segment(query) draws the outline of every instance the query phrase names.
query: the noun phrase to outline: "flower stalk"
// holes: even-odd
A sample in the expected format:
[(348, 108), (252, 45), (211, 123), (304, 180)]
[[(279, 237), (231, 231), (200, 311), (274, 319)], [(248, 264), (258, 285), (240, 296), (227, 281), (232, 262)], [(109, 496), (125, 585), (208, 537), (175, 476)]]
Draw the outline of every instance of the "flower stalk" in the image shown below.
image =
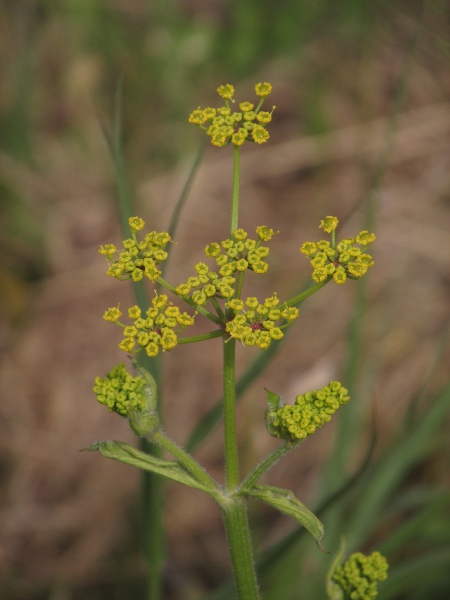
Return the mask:
[(240, 181), (240, 146), (233, 146), (233, 170), (232, 193), (231, 225), (231, 236), (234, 231), (238, 229), (239, 201)]
[[(152, 456), (120, 442), (98, 442), (89, 449), (98, 450), (105, 456), (136, 466), (158, 477), (162, 476), (206, 493), (216, 501), (222, 512), (238, 600), (256, 600), (260, 598), (253, 556), (246, 501), (250, 497), (260, 500), (294, 519), (311, 533), (319, 546), (324, 532), (323, 524), (290, 490), (259, 484), (260, 479), (285, 455), (330, 420), (335, 411), (350, 399), (345, 388), (339, 381), (331, 381), (321, 389), (297, 395), (294, 404), (285, 404), (282, 396), (266, 389), (268, 405), (265, 415), (266, 432), (284, 442), (270, 453), (242, 480), (240, 476), (236, 413), (236, 342), (263, 350), (284, 337), (284, 332), (299, 316), (298, 305), (333, 279), (338, 284), (362, 277), (373, 264), (372, 257), (366, 253), (367, 246), (375, 240), (375, 234), (363, 231), (353, 238), (336, 241), (337, 216), (326, 216), (319, 226), (331, 236), (331, 241), (305, 242), (299, 250), (310, 260), (314, 285), (286, 301), (281, 301), (276, 291), (261, 301), (255, 296), (242, 297), (244, 279), (248, 273), (258, 276), (267, 273), (269, 248), (266, 244), (277, 232), (264, 225), (256, 226), (256, 236), (253, 240), (239, 225), (240, 163), (241, 147), (246, 141), (262, 145), (270, 138), (265, 125), (271, 122), (273, 112), (261, 111), (262, 104), (273, 88), (269, 83), (259, 83), (254, 87), (259, 100), (255, 110), (253, 102), (240, 102), (238, 111), (232, 112), (234, 88), (231, 84), (221, 85), (217, 91), (225, 102), (221, 108), (197, 108), (188, 118), (209, 136), (214, 147), (233, 146), (233, 163), (230, 237), (220, 242), (211, 242), (204, 250), (207, 261), (215, 260), (216, 267), (201, 261), (195, 265), (195, 274), (175, 286), (163, 277), (163, 264), (169, 256), (167, 246), (172, 240), (170, 233), (153, 231), (137, 235), (145, 224), (141, 217), (129, 217), (131, 236), (124, 240), (121, 250), (109, 243), (99, 249), (108, 263), (107, 274), (121, 281), (130, 280), (141, 287), (146, 277), (157, 287), (148, 307), (137, 304), (127, 309), (128, 325), (120, 321), (122, 314), (119, 306), (107, 309), (103, 318), (120, 326), (124, 337), (118, 347), (132, 356), (143, 350), (149, 361), (179, 345), (222, 338), (224, 451), (225, 483), (220, 486), (193, 457), (165, 434), (158, 413), (157, 386), (153, 377), (133, 360), (138, 375), (133, 377), (122, 362), (103, 378), (96, 378), (94, 390), (100, 403), (127, 419), (136, 435), (172, 455), (175, 460), (166, 460), (160, 454)], [(162, 557), (154, 543), (147, 555), (153, 558), (148, 600), (160, 600)], [(193, 324), (197, 316), (213, 322), (217, 329), (195, 335), (180, 337), (182, 331)], [(195, 310), (185, 313), (164, 294), (158, 292), (161, 288), (173, 295), (176, 302), (182, 302)], [(335, 579), (344, 590), (347, 574), (337, 570)], [(161, 504), (160, 488), (152, 501)]]

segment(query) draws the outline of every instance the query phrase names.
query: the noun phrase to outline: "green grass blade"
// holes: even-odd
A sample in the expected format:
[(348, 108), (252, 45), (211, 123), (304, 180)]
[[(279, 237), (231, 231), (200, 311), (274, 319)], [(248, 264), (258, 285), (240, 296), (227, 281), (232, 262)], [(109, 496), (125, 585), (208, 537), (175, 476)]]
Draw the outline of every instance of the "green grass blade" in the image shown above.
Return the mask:
[(422, 535), (426, 530), (427, 525), (433, 520), (437, 521), (441, 519), (444, 521), (446, 517), (443, 513), (443, 509), (447, 508), (450, 504), (450, 492), (439, 490), (431, 490), (424, 494), (420, 506), (413, 508), (418, 513), (414, 516), (409, 518), (392, 534), (388, 538), (384, 543), (378, 545), (377, 549), (385, 556), (391, 556), (395, 553), (421, 542)]
[(410, 469), (425, 456), (430, 449), (430, 443), (446, 416), (450, 407), (450, 384), (442, 392), (424, 414), (418, 425), (412, 430), (406, 429), (397, 441), (385, 450), (376, 467), (362, 487), (357, 504), (352, 510), (348, 517), (346, 533), (349, 547), (357, 547), (373, 530), (377, 522), (377, 518), (382, 512), (390, 497), (407, 475)]
[[(174, 208), (168, 228), (168, 232), (172, 239), (175, 239), (176, 232), (181, 214), (188, 198), (196, 175), (200, 166), (207, 143), (208, 139), (204, 139), (199, 147), (193, 163), (178, 200)], [(165, 278), (171, 253), (169, 252), (168, 258), (166, 259), (162, 265), (162, 277)]]
[[(142, 543), (148, 566), (148, 583), (147, 596), (148, 600), (160, 600), (162, 596), (162, 572), (166, 560), (165, 537), (162, 515), (164, 482), (156, 475), (147, 472), (142, 475), (141, 497), (142, 523)], [(118, 191), (118, 200), (121, 226), (123, 237), (127, 238), (130, 234), (128, 219), (134, 215), (133, 201), (127, 179), (121, 144), (121, 127), (122, 85), (120, 82), (116, 88), (113, 130), (110, 134), (104, 126), (104, 134), (111, 154)], [(158, 387), (161, 387), (161, 361), (157, 359), (151, 360), (145, 353), (140, 353), (139, 362), (154, 378)], [(145, 282), (133, 282), (133, 289), (136, 302), (143, 312), (148, 308), (150, 301), (146, 289)], [(156, 446), (150, 445), (145, 439), (140, 439), (140, 449), (156, 457), (161, 457), (161, 450)], [(161, 402), (158, 406), (159, 417), (162, 422)]]

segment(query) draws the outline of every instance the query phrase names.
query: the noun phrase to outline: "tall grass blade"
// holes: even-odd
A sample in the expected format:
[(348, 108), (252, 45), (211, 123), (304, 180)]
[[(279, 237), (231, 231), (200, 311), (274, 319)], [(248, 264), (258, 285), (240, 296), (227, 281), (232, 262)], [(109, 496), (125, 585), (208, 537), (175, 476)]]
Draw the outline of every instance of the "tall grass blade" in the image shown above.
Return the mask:
[[(147, 472), (142, 474), (142, 496), (141, 500), (142, 522), (142, 543), (148, 566), (148, 583), (147, 596), (148, 600), (162, 600), (162, 573), (166, 559), (165, 538), (162, 515), (164, 482), (156, 475)], [(122, 83), (120, 81), (116, 89), (113, 128), (111, 133), (103, 126), (104, 134), (111, 154), (118, 191), (118, 199), (120, 219), (123, 237), (127, 238), (130, 234), (128, 219), (134, 215), (133, 201), (127, 179), (121, 144)], [(161, 359), (152, 360), (144, 353), (139, 353), (139, 362), (154, 378), (158, 386), (161, 387)], [(144, 281), (133, 282), (133, 289), (137, 305), (145, 312), (150, 303)], [(140, 440), (140, 446), (142, 450), (156, 457), (161, 457), (160, 449), (144, 440)], [(162, 421), (161, 403), (158, 404), (158, 410)]]
[[(200, 166), (207, 143), (206, 138), (200, 145), (189, 173), (182, 190), (179, 198), (174, 208), (169, 225), (168, 230), (167, 230), (172, 239), (175, 239), (176, 232), (181, 214), (189, 196), (196, 175)], [(168, 257), (162, 265), (162, 277), (165, 278), (171, 254), (170, 251)]]
[(375, 528), (379, 516), (387, 504), (391, 496), (405, 478), (412, 467), (425, 457), (430, 450), (430, 442), (443, 422), (450, 408), (450, 385), (448, 385), (423, 415), (421, 421), (412, 429), (406, 428), (398, 439), (390, 447), (386, 448), (373, 471), (364, 483), (356, 505), (352, 510), (347, 520), (346, 535), (349, 546), (355, 547), (362, 543), (371, 533)]

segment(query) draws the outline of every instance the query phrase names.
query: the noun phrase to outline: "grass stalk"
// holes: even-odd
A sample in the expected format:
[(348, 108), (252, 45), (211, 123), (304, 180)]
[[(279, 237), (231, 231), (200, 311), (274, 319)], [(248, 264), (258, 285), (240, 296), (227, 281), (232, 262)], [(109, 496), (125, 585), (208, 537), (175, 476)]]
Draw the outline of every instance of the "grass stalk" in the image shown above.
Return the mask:
[[(141, 476), (141, 516), (142, 522), (141, 541), (144, 555), (146, 558), (148, 575), (146, 600), (162, 600), (162, 575), (166, 559), (165, 540), (165, 535), (162, 516), (163, 512), (163, 491), (164, 483), (159, 477), (144, 471)], [(104, 134), (110, 150), (114, 165), (114, 170), (118, 191), (118, 199), (119, 211), (122, 233), (124, 237), (129, 237), (130, 231), (128, 219), (134, 215), (134, 210), (131, 192), (128, 184), (122, 150), (121, 112), (122, 96), (122, 85), (120, 81), (116, 89), (113, 130), (111, 135), (104, 127)], [(138, 361), (154, 378), (157, 386), (161, 388), (161, 363), (160, 359), (152, 360), (144, 353), (140, 353)], [(150, 302), (144, 282), (133, 282), (133, 291), (137, 304), (144, 313)], [(142, 450), (157, 457), (161, 457), (161, 450), (143, 439), (139, 441)], [(162, 422), (161, 402), (158, 406), (159, 417)]]

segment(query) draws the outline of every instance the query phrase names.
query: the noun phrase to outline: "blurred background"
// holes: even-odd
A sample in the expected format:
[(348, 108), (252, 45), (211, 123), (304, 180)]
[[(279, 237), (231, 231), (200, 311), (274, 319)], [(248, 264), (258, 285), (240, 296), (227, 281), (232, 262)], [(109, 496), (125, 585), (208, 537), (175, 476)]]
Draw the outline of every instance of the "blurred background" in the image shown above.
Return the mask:
[[(120, 330), (101, 319), (106, 307), (134, 304), (131, 288), (107, 277), (98, 244), (121, 242), (114, 167), (103, 132), (113, 129), (116, 92), (121, 87), (122, 148), (128, 181), (137, 211), (152, 229), (166, 229), (203, 137), (186, 119), (194, 107), (220, 104), (215, 89), (223, 83), (235, 84), (237, 101), (254, 99), (254, 83), (268, 80), (274, 87), (266, 105), (276, 105), (269, 144), (256, 148), (243, 146), (240, 225), (250, 231), (260, 224), (281, 230), (272, 242), (268, 277), (255, 279), (251, 294), (291, 296), (306, 284), (312, 269), (298, 249), (305, 240), (320, 240), (319, 220), (329, 214), (345, 220), (340, 235), (349, 237), (368, 227), (376, 232), (375, 265), (366, 280), (339, 287), (331, 283), (304, 304), (301, 316), (265, 373), (246, 392), (238, 409), (243, 473), (277, 444), (264, 429), (265, 385), (292, 402), (296, 394), (322, 386), (335, 377), (351, 389), (352, 401), (335, 422), (325, 426), (265, 478), (267, 483), (289, 488), (313, 510), (341, 488), (364, 462), (372, 438), (377, 437), (369, 463), (347, 494), (342, 494), (323, 517), (328, 531), (324, 546), (333, 553), (340, 531), (347, 533), (350, 549), (383, 550), (391, 563), (392, 583), (384, 586), (379, 599), (442, 600), (450, 598), (449, 384), (450, 240), (450, 4), (444, 0), (417, 1), (303, 0), (156, 0), (3, 0), (0, 4), (0, 578), (1, 600), (122, 600), (145, 597), (145, 566), (139, 549), (139, 471), (80, 451), (96, 440), (115, 439), (135, 443), (126, 422), (97, 404), (92, 390), (93, 380), (123, 359)], [(165, 577), (166, 599), (199, 599), (224, 582), (231, 573), (218, 509), (199, 492), (169, 483), (166, 489), (167, 565)], [(207, 148), (182, 215), (167, 277), (175, 286), (191, 275), (207, 243), (227, 237), (231, 183), (231, 149)], [(164, 357), (164, 410), (168, 433), (184, 445), (194, 424), (220, 399), (220, 347), (216, 339), (194, 347), (181, 346)], [(300, 538), (265, 584), (265, 599), (313, 600), (324, 598), (323, 577), (331, 558), (319, 554), (312, 540)], [(265, 547), (295, 528), (291, 521), (257, 504), (250, 506), (256, 546)], [(216, 431), (197, 452), (198, 459), (222, 480), (222, 437)], [(257, 355), (258, 349), (238, 349), (241, 372)]]

